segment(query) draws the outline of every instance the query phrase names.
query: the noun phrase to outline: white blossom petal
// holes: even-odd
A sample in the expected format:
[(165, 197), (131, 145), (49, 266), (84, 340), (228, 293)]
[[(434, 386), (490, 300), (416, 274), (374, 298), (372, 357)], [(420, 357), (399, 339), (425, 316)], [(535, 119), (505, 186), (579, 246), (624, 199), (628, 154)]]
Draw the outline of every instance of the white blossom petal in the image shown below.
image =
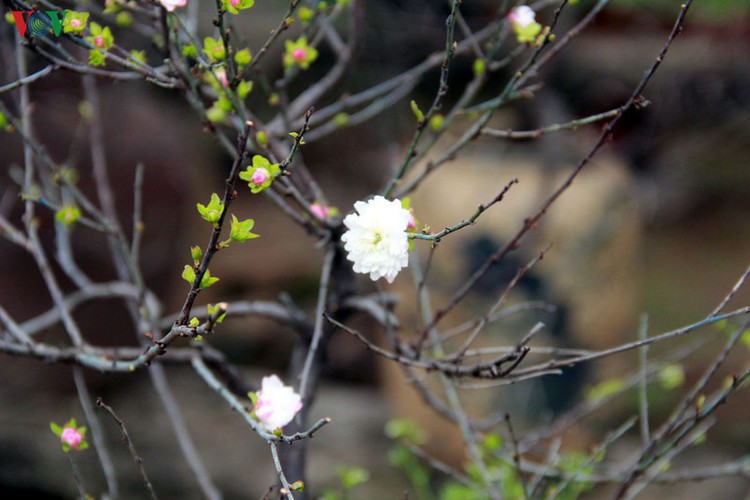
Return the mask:
[(183, 7), (187, 5), (187, 0), (159, 0), (159, 2), (167, 11), (172, 12), (178, 7)]
[(254, 410), (256, 416), (265, 429), (271, 431), (280, 428), (289, 423), (301, 409), (303, 404), (299, 395), (295, 393), (292, 387), (285, 386), (278, 376), (273, 375), (262, 378), (262, 388), (257, 393), (257, 401)]
[(410, 213), (403, 208), (399, 200), (388, 201), (382, 196), (376, 196), (368, 202), (358, 201), (353, 206), (358, 213), (348, 215), (343, 221), (348, 230), (342, 237), (347, 253), (347, 259), (354, 263), (353, 268), (355, 272), (369, 274), (373, 282), (384, 276), (389, 283), (393, 281), (400, 270), (408, 265), (408, 250), (409, 246), (407, 229)]

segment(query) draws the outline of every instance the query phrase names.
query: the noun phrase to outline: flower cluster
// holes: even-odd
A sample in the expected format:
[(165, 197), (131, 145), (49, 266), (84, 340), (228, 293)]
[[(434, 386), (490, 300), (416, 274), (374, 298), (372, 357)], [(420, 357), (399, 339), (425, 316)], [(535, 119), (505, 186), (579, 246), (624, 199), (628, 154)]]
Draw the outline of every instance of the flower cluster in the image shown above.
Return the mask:
[(296, 65), (305, 70), (317, 59), (318, 53), (317, 49), (311, 46), (308, 46), (307, 38), (303, 36), (296, 41), (287, 40), (285, 43), (285, 53), (283, 57), (283, 63), (285, 68), (289, 69)]
[(320, 220), (326, 220), (330, 218), (334, 217), (338, 215), (338, 209), (327, 204), (322, 202), (315, 202), (309, 206), (310, 211)]
[(248, 9), (254, 6), (254, 0), (222, 0), (223, 7), (231, 14), (238, 14), (242, 10)]
[(408, 265), (408, 255), (409, 245), (407, 229), (410, 221), (410, 212), (402, 207), (400, 200), (387, 201), (383, 196), (375, 196), (372, 200), (365, 202), (359, 201), (355, 203), (354, 208), (359, 213), (348, 215), (343, 221), (348, 230), (341, 239), (345, 244), (345, 249), (348, 253), (347, 258), (354, 263), (353, 270), (358, 273), (369, 274), (373, 281), (383, 277), (391, 284), (400, 270)]
[(248, 166), (247, 169), (239, 174), (240, 179), (247, 181), (252, 193), (256, 194), (268, 188), (276, 177), (281, 173), (279, 163), (271, 164), (269, 160), (260, 155), (255, 155), (252, 160), (252, 166)]
[(507, 17), (511, 22), (519, 43), (533, 43), (542, 30), (542, 26), (535, 20), (535, 11), (526, 5), (521, 5), (511, 10)]
[(289, 423), (302, 408), (303, 404), (300, 396), (289, 386), (285, 386), (278, 376), (272, 374), (271, 376), (263, 377), (261, 389), (250, 399), (255, 399), (254, 410), (254, 414), (265, 429), (269, 431), (274, 431)]
[(67, 452), (71, 449), (79, 451), (85, 450), (89, 446), (85, 439), (86, 427), (84, 426), (78, 428), (75, 419), (71, 418), (68, 422), (61, 427), (53, 422), (49, 425), (52, 431), (60, 440), (64, 451)]

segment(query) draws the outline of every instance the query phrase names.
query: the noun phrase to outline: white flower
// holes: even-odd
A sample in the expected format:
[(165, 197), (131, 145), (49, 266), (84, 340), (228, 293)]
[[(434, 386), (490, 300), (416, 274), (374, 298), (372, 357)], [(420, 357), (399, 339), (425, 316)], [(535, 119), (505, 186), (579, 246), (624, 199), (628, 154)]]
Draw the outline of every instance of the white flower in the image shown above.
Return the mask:
[(403, 208), (399, 200), (388, 201), (382, 196), (375, 196), (372, 200), (365, 202), (359, 201), (355, 203), (354, 207), (358, 214), (350, 214), (343, 221), (348, 230), (341, 238), (348, 253), (347, 258), (354, 263), (353, 270), (358, 273), (369, 274), (373, 281), (384, 276), (389, 283), (393, 281), (400, 270), (408, 265), (408, 250), (409, 246), (407, 230), (410, 212)]
[(301, 409), (303, 404), (299, 395), (295, 393), (292, 387), (284, 386), (279, 377), (274, 375), (262, 378), (262, 387), (257, 393), (257, 401), (254, 408), (255, 414), (264, 428), (270, 431), (280, 428), (289, 423)]
[(187, 0), (159, 0), (159, 2), (167, 11), (172, 12), (178, 7), (183, 7), (187, 5)]
[(535, 22), (535, 12), (531, 8), (526, 5), (522, 5), (514, 8), (508, 15), (508, 17), (515, 26), (520, 28), (524, 28), (530, 25)]

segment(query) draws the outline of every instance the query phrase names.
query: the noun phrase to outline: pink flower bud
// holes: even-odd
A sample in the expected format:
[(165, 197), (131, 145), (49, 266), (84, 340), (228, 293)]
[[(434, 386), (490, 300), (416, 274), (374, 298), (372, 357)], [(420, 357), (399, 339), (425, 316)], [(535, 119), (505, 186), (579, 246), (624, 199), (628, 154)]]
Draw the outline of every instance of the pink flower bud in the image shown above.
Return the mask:
[(329, 207), (327, 205), (319, 203), (314, 203), (309, 206), (311, 212), (318, 218), (322, 220), (327, 219), (330, 211)]
[(292, 51), (292, 57), (295, 62), (299, 63), (304, 62), (307, 56), (307, 52), (306, 49), (302, 48), (297, 48)]
[(241, 0), (230, 0), (230, 4), (235, 8), (239, 7), (238, 6), (241, 2)]
[(105, 41), (102, 35), (97, 35), (94, 39), (94, 45), (98, 47), (104, 47), (105, 45)]
[(219, 81), (223, 86), (227, 88), (229, 87), (229, 83), (226, 71), (224, 68), (219, 68), (215, 70), (215, 75)]
[(416, 223), (413, 215), (410, 211), (408, 218), (407, 227), (407, 231), (410, 231), (415, 229), (416, 227)]
[(70, 23), (71, 28), (72, 28), (75, 30), (77, 30), (81, 28), (82, 24), (80, 20), (78, 19), (72, 19)]
[(77, 448), (81, 443), (83, 438), (81, 434), (75, 428), (67, 427), (63, 429), (60, 437), (62, 442), (73, 448)]
[(251, 180), (256, 186), (260, 186), (266, 183), (270, 179), (270, 175), (267, 169), (261, 167), (256, 169), (252, 175)]

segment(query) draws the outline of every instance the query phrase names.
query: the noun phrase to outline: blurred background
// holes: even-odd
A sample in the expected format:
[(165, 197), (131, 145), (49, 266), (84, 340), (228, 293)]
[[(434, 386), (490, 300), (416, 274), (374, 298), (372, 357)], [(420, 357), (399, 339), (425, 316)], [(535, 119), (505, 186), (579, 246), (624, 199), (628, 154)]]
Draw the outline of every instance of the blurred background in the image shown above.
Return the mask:
[[(483, 282), (446, 327), (486, 310), (517, 270), (552, 241), (552, 250), (514, 292), (513, 301), (544, 299), (558, 310), (503, 325), (489, 331), (487, 343), (505, 343), (537, 320), (548, 325), (543, 340), (562, 346), (598, 349), (635, 339), (639, 314), (648, 313), (650, 335), (701, 320), (720, 302), (750, 261), (750, 57), (750, 5), (744, 0), (696, 2), (683, 31), (644, 94), (649, 104), (624, 116), (613, 138), (518, 251)], [(135, 165), (145, 163), (143, 269), (147, 284), (163, 299), (165, 315), (181, 307), (187, 288), (179, 276), (190, 245), (203, 244), (209, 234), (193, 208), (220, 188), (231, 163), (178, 95), (140, 83), (100, 83), (107, 155), (122, 224), (129, 228)], [(513, 232), (593, 145), (601, 125), (592, 125), (527, 142), (481, 138), (425, 184), (412, 203), (419, 221), (438, 229), (464, 218), (515, 176), (520, 182), (503, 202), (460, 236), (441, 243), (430, 280), (437, 301), (446, 296)], [(409, 486), (404, 476), (388, 463), (389, 442), (382, 429), (389, 418), (411, 414), (428, 430), (430, 451), (460, 468), (464, 458), (454, 436), (434, 418), (414, 413), (415, 394), (392, 367), (376, 359), (350, 336), (334, 336), (322, 390), (311, 417), (333, 416), (335, 422), (312, 440), (309, 483), (314, 494), (337, 487), (336, 466), (355, 465), (370, 470), (371, 480), (359, 488), (357, 498), (396, 498)], [(672, 0), (616, 0), (533, 81), (544, 82), (533, 98), (519, 100), (498, 112), (491, 125), (499, 129), (533, 129), (613, 109), (626, 100), (664, 43), (680, 6)], [(82, 416), (69, 368), (1, 355), (0, 360), (0, 491), (4, 498), (73, 498), (76, 487), (48, 424)], [(198, 301), (276, 300), (283, 291), (303, 310), (313, 309), (322, 255), (309, 237), (262, 197), (241, 195), (235, 212), (255, 219), (260, 239), (220, 254), (210, 271), (222, 279)], [(379, 189), (405, 150), (415, 125), (407, 102), (412, 98), (427, 108), (437, 87), (437, 71), (428, 74), (412, 95), (368, 123), (338, 131), (303, 148), (304, 159), (333, 204), (346, 214), (354, 202)], [(349, 72), (325, 103), (361, 90), (411, 67), (443, 46), (447, 3), (428, 0), (363, 0), (356, 9), (361, 18), (355, 58)], [(238, 417), (187, 368), (168, 367), (170, 381), (207, 467), (227, 498), (258, 498), (275, 480), (265, 444), (249, 432)], [(104, 398), (125, 421), (161, 498), (201, 498), (145, 374), (109, 375), (85, 373), (93, 394)], [(36, 133), (50, 155), (78, 170), (82, 190), (93, 194), (87, 127), (78, 110), (82, 95), (80, 77), (60, 71), (30, 86)], [(633, 352), (547, 382), (467, 397), (467, 405), (479, 414), (511, 411), (522, 429), (540, 425), (574, 405), (595, 382), (631, 372), (637, 358)], [(268, 372), (285, 373), (295, 333), (266, 320), (243, 318), (227, 321), (211, 342), (240, 366), (254, 384)], [(20, 323), (50, 309), (51, 302), (30, 255), (0, 239), (0, 303)], [(748, 453), (750, 406), (743, 392), (720, 411), (721, 427), (711, 431), (699, 457), (701, 465), (730, 461)], [(114, 300), (82, 306), (74, 315), (94, 345), (137, 345), (126, 309)], [(18, 135), (0, 132), (0, 212), (20, 226), (19, 176), (23, 153)], [(80, 226), (74, 231), (74, 249), (81, 264), (97, 282), (115, 278), (104, 237)], [(237, 19), (238, 29), (256, 51), (286, 10), (286, 1), (261, 1)], [(748, 480), (729, 478), (694, 485), (650, 488), (642, 498), (664, 496), (740, 498), (748, 493)], [(568, 433), (566, 447), (586, 449), (617, 418), (637, 411), (637, 398), (625, 395), (603, 415)], [(113, 425), (103, 416), (125, 498), (144, 497), (136, 470)], [(14, 27), (0, 28), (0, 85), (15, 79)], [(497, 14), (498, 2), (470, 1), (462, 7), (468, 25), (476, 30)], [(394, 286), (405, 298), (397, 310), (407, 328), (417, 323), (405, 272)], [(471, 76), (472, 59), (456, 59), (447, 107)], [(104, 491), (104, 483), (92, 452), (80, 457), (90, 492)], [(297, 92), (332, 66), (333, 54), (322, 49), (320, 60), (295, 84)], [(713, 346), (691, 357), (686, 370), (687, 383), (694, 381), (717, 350)], [(580, 0), (561, 17), (558, 32), (563, 33), (583, 16), (592, 2)], [(680, 392), (659, 396), (653, 406), (655, 420), (666, 417)], [(266, 95), (256, 90), (249, 106), (264, 118), (273, 115)], [(263, 64), (267, 75), (281, 76), (281, 51), (276, 49)], [(747, 348), (735, 352), (722, 376), (748, 363)], [(65, 343), (64, 331), (53, 328), (39, 335), (45, 343)], [(211, 2), (202, 2), (202, 37), (210, 33)], [(489, 88), (501, 88), (516, 65), (495, 74)], [(51, 212), (43, 221), (43, 238), (54, 249)], [(681, 345), (678, 341), (653, 348), (656, 358)], [(17, 94), (9, 91), (0, 98), (17, 112)], [(750, 292), (746, 286), (732, 304), (749, 304)], [(364, 318), (352, 323), (379, 340)], [(548, 7), (537, 15), (542, 24), (550, 22), (553, 10)], [(117, 41), (140, 40), (116, 29)], [(445, 141), (462, 134), (461, 122)], [(31, 57), (32, 71), (44, 63)]]

